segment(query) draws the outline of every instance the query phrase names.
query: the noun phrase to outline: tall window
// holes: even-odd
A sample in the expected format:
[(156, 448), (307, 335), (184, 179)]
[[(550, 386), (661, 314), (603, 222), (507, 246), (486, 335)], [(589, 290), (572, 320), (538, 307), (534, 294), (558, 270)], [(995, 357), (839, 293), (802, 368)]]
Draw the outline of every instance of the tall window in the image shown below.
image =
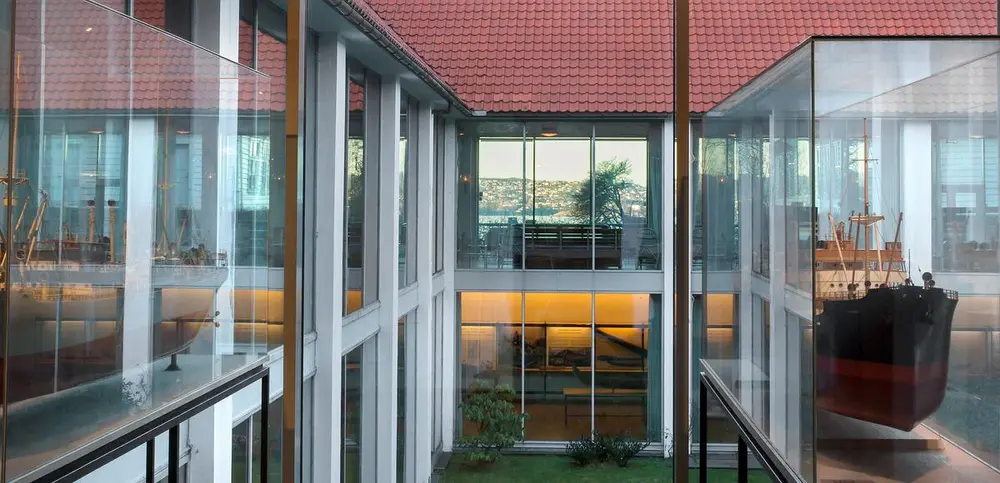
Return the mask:
[(459, 124), (457, 250), (458, 269), (662, 270), (662, 235), (663, 151), (657, 123), (518, 123), (489, 122)]
[(348, 314), (377, 301), (378, 251), (377, 245), (379, 230), (377, 221), (378, 209), (378, 146), (380, 81), (377, 75), (352, 62), (349, 66), (348, 105), (348, 126), (345, 198), (345, 220), (344, 275), (345, 279), (344, 312)]
[[(525, 438), (534, 441), (570, 440), (589, 433), (594, 429), (608, 433), (627, 431), (636, 437), (659, 442), (662, 430), (660, 408), (661, 387), (661, 296), (653, 294), (541, 293), (463, 292), (460, 296), (461, 331), (460, 340), (461, 396), (479, 380), (507, 384), (518, 393), (520, 407), (532, 417), (525, 422)], [(476, 429), (463, 419), (460, 410), (457, 418), (463, 421), (462, 434), (470, 434)]]

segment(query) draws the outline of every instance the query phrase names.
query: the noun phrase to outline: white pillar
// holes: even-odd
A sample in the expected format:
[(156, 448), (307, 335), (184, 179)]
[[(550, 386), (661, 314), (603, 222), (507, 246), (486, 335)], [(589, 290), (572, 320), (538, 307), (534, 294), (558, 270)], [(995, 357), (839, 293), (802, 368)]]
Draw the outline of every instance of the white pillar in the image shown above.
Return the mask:
[(902, 255), (910, 262), (909, 269), (915, 282), (919, 283), (921, 272), (932, 270), (932, 237), (929, 229), (932, 225), (933, 215), (933, 208), (936, 202), (932, 181), (932, 158), (933, 154), (932, 135), (932, 123), (928, 121), (902, 121), (902, 162), (906, 164), (902, 170), (902, 179), (900, 185), (907, 187), (901, 191), (903, 219), (902, 242), (907, 252)]
[[(235, 200), (237, 159), (238, 107), (240, 75), (237, 67), (239, 40), (239, 0), (220, 0), (216, 2), (195, 2), (193, 37), (196, 43), (217, 53), (226, 60), (208, 63), (198, 62), (192, 67), (194, 76), (208, 79), (196, 88), (214, 92), (218, 97), (218, 116), (193, 118), (192, 135), (202, 137), (202, 159), (201, 172), (189, 172), (190, 177), (202, 177), (201, 208), (197, 223), (206, 248), (213, 253), (226, 252), (231, 258), (234, 253)], [(192, 418), (189, 440), (192, 447), (189, 473), (192, 483), (225, 481), (231, 478), (233, 405), (231, 396)], [(235, 340), (233, 296), (234, 284), (234, 269), (230, 263), (226, 281), (216, 290), (214, 308), (217, 313), (212, 343), (214, 377), (222, 374), (222, 356), (233, 353)], [(198, 52), (196, 56), (207, 58), (209, 54)], [(193, 231), (196, 227), (190, 222), (187, 229)], [(188, 196), (188, 204), (195, 200)]]
[(317, 128), (315, 174), (306, 178), (312, 188), (315, 218), (314, 246), (319, 247), (326, 254), (310, 257), (314, 263), (313, 300), (316, 334), (316, 361), (317, 369), (314, 385), (314, 408), (326, 408), (314, 412), (313, 482), (339, 481), (341, 468), (342, 348), (342, 322), (344, 287), (343, 273), (346, 145), (347, 123), (347, 56), (345, 43), (334, 34), (325, 34), (319, 38), (317, 71), (316, 122)]
[[(676, 188), (675, 174), (674, 129), (674, 121), (671, 117), (663, 122), (660, 145), (662, 162), (661, 171), (661, 185), (663, 189), (661, 210), (662, 252), (660, 256), (664, 270), (664, 288), (661, 300), (661, 357), (661, 423), (664, 428), (663, 438), (664, 457), (670, 456), (674, 434), (673, 420), (674, 402), (674, 353), (673, 324), (675, 316), (674, 296), (675, 288), (675, 271), (668, 268), (671, 264), (666, 261), (673, 259), (674, 247), (674, 221)], [(693, 394), (689, 399), (694, 400)]]
[(441, 402), (442, 422), (442, 451), (449, 452), (453, 450), (456, 422), (456, 370), (457, 352), (456, 341), (460, 321), (456, 309), (457, 300), (455, 286), (456, 244), (456, 202), (457, 176), (457, 135), (455, 122), (449, 119), (445, 124), (444, 144), (443, 148), (445, 168), (443, 187), (445, 191), (444, 209), (444, 289), (442, 293), (443, 314), (441, 326), (443, 343), (440, 348), (443, 360), (441, 377), (443, 398)]
[(434, 332), (433, 275), (435, 250), (434, 241), (435, 224), (430, 222), (434, 215), (435, 188), (434, 183), (434, 118), (430, 105), (420, 104), (416, 119), (418, 124), (417, 155), (417, 221), (417, 263), (418, 295), (419, 300), (415, 346), (418, 350), (415, 369), (416, 411), (413, 447), (415, 454), (415, 482), (428, 482), (432, 473), (433, 435), (433, 423), (434, 359), (437, 355), (432, 353)]
[[(736, 336), (739, 345), (736, 349), (738, 361), (753, 361), (753, 347), (761, 341), (768, 334), (761, 334), (761, 330), (756, 330), (752, 309), (753, 303), (752, 281), (753, 277), (753, 263), (752, 256), (757, 237), (753, 234), (762, 227), (755, 224), (755, 214), (763, 210), (757, 206), (763, 204), (763, 200), (759, 200), (755, 203), (752, 197), (754, 189), (759, 182), (753, 174), (763, 166), (744, 166), (742, 161), (746, 160), (751, 163), (764, 160), (753, 155), (744, 156), (737, 168), (738, 177), (737, 193), (738, 199), (740, 232), (739, 236), (740, 272), (740, 290), (737, 310), (739, 317)], [(743, 404), (754, 409), (753, 419), (759, 421), (762, 406), (753, 404), (755, 389), (754, 384), (741, 384), (738, 396)], [(753, 364), (739, 364), (740, 379), (746, 381), (753, 380)], [(752, 133), (750, 126), (745, 124), (741, 129), (740, 139), (751, 139)], [(774, 142), (770, 144), (773, 152)]]
[(397, 324), (400, 316), (398, 308), (398, 297), (399, 183), (400, 151), (399, 147), (401, 98), (400, 85), (398, 77), (387, 76), (382, 78), (379, 117), (379, 180), (378, 297), (381, 304), (379, 317), (380, 329), (378, 340), (378, 435), (378, 483), (391, 483), (395, 481), (397, 458), (397, 430), (396, 426), (397, 402), (398, 343)]
[(156, 121), (154, 117), (133, 117), (129, 121), (127, 184), (125, 210), (126, 229), (124, 291), (122, 312), (123, 320), (128, 321), (123, 327), (122, 365), (123, 369), (123, 392), (135, 401), (146, 405), (152, 381), (151, 367), (154, 295), (152, 280), (152, 248), (154, 240), (156, 213), (156, 153), (154, 148), (157, 144)]
[(788, 408), (786, 394), (792, 393), (787, 376), (787, 348), (785, 344), (787, 323), (785, 314), (786, 264), (786, 187), (784, 181), (787, 161), (786, 154), (789, 149), (781, 121), (772, 113), (769, 118), (769, 125), (772, 167), (774, 167), (772, 178), (774, 182), (769, 194), (771, 215), (770, 234), (770, 316), (771, 324), (769, 336), (771, 355), (769, 364), (771, 404), (770, 409), (770, 432), (772, 440), (778, 449), (784, 454), (786, 447), (787, 421), (792, 419), (789, 415), (793, 408)]

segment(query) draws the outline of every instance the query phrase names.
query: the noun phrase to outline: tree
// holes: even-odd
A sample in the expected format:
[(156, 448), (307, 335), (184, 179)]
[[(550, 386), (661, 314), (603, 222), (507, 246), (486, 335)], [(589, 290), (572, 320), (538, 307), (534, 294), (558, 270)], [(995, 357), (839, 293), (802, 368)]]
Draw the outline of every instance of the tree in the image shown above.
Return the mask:
[[(621, 225), (624, 219), (625, 211), (623, 200), (623, 194), (635, 185), (629, 178), (631, 174), (631, 166), (628, 159), (622, 160), (613, 159), (601, 162), (597, 165), (593, 178), (593, 201), (596, 208), (593, 213), (594, 223), (598, 225)], [(585, 223), (589, 223), (591, 218), (591, 183), (585, 180), (573, 196), (572, 215)]]

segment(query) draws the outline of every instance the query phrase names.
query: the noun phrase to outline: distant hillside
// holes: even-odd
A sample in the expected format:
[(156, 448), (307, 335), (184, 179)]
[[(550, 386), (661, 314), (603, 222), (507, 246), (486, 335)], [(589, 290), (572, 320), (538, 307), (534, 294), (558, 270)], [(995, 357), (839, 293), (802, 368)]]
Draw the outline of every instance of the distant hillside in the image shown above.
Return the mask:
[[(522, 201), (522, 180), (526, 194), (527, 210), (531, 210), (532, 190), (533, 192), (532, 180), (523, 180), (519, 178), (485, 178), (480, 180), (481, 199), (479, 204), (481, 216), (511, 216), (520, 215), (520, 208)], [(536, 202), (534, 208), (536, 216), (571, 216), (574, 194), (582, 188), (583, 182), (559, 181), (548, 181), (540, 180), (534, 187)], [(623, 196), (624, 205), (644, 204), (646, 194), (643, 186), (632, 186)], [(644, 209), (642, 213), (635, 213), (635, 216), (645, 216)]]

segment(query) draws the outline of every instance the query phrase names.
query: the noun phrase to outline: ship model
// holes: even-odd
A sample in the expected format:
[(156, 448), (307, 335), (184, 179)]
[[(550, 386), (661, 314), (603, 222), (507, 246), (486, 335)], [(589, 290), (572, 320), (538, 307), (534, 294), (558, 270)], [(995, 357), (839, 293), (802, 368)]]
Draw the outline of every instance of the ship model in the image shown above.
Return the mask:
[(848, 217), (848, 223), (835, 223), (832, 213), (827, 215), (833, 239), (818, 240), (815, 252), (816, 350), (816, 403), (819, 408), (841, 415), (905, 431), (911, 431), (940, 407), (946, 391), (952, 320), (958, 301), (957, 293), (937, 287), (930, 272), (921, 273), (921, 280), (915, 283), (910, 276), (900, 237), (903, 219), (902, 212), (894, 220), (894, 233), (890, 242), (881, 226), (886, 217), (872, 212), (869, 199), (867, 119), (865, 121), (863, 143), (863, 210)]

